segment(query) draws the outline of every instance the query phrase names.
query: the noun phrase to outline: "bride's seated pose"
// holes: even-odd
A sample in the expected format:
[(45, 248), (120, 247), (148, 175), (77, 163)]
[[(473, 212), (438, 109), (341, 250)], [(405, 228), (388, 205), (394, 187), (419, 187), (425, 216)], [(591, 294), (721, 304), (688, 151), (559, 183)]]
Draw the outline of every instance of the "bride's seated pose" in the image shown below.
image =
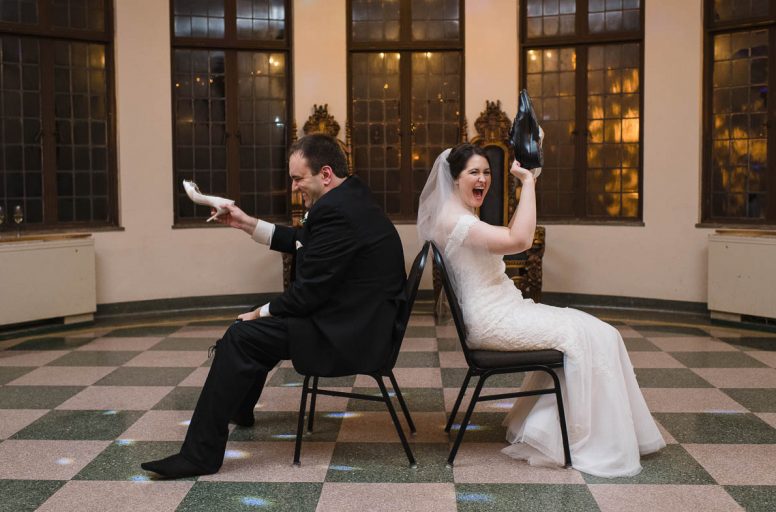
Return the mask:
[[(418, 228), (421, 239), (434, 241), (443, 253), (461, 306), (467, 331), (467, 345), (474, 349), (513, 351), (555, 349), (564, 352), (564, 369), (559, 371), (568, 428), (573, 467), (586, 473), (606, 477), (634, 476), (641, 471), (640, 456), (660, 450), (665, 443), (648, 409), (637, 383), (633, 369), (620, 334), (614, 327), (579, 310), (548, 306), (525, 299), (504, 272), (503, 255), (522, 252), (531, 246), (536, 225), (535, 180), (533, 173), (515, 162), (509, 171), (523, 183), (520, 201), (508, 227), (491, 225), (479, 220), (474, 211), (482, 204), (491, 182), (490, 166), (484, 150), (470, 144), (463, 144), (439, 154), (420, 198)], [(508, 447), (502, 452), (537, 465), (563, 465), (564, 456), (554, 395), (519, 397), (506, 419)], [(542, 388), (552, 381), (544, 372), (530, 372), (523, 383), (523, 390)]]

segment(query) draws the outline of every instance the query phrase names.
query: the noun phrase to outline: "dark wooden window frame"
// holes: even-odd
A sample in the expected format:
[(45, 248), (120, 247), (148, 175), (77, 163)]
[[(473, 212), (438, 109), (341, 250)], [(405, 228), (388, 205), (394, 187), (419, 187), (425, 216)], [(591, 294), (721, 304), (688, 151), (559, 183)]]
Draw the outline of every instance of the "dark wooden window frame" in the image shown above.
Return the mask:
[[(400, 36), (398, 41), (374, 42), (354, 42), (352, 35), (352, 0), (347, 0), (347, 18), (346, 22), (347, 38), (347, 95), (349, 119), (353, 119), (352, 76), (352, 57), (354, 53), (368, 53), (381, 52), (400, 53), (400, 87), (402, 98), (411, 93), (412, 81), (411, 67), (412, 63), (411, 54), (418, 52), (460, 52), (461, 58), (459, 123), (463, 121), (465, 110), (465, 56), (464, 52), (465, 36), (465, 0), (459, 0), (459, 24), (460, 36), (458, 41), (413, 41), (411, 37), (412, 31), (411, 0), (400, 0)], [(394, 222), (400, 224), (411, 224), (416, 222), (417, 214), (413, 212), (412, 175), (412, 126), (411, 103), (408, 95), (406, 101), (401, 101), (400, 108), (401, 129), (400, 138), (402, 148), (400, 166), (401, 214), (390, 216)], [(358, 173), (359, 162), (354, 160), (355, 173)]]
[[(701, 220), (697, 227), (715, 227), (763, 229), (776, 229), (776, 105), (772, 100), (768, 106), (767, 123), (768, 131), (767, 142), (768, 146), (767, 153), (768, 168), (766, 182), (769, 199), (764, 219), (723, 218), (711, 216), (712, 153), (713, 85), (713, 77), (714, 35), (766, 28), (769, 32), (769, 48), (773, 51), (776, 47), (776, 6), (772, 1), (770, 7), (770, 19), (758, 18), (750, 18), (731, 21), (713, 22), (713, 0), (704, 0), (703, 11), (704, 23), (703, 56), (703, 134)], [(776, 86), (776, 51), (769, 55), (768, 85), (771, 96)]]
[[(104, 19), (104, 30), (100, 31), (72, 29), (52, 26), (48, 0), (37, 0), (38, 20), (37, 24), (0, 22), (0, 35), (7, 35), (38, 40), (41, 45), (40, 57), (41, 91), (41, 162), (43, 186), (43, 222), (32, 224), (23, 223), (26, 231), (75, 231), (109, 229), (118, 226), (118, 211), (116, 131), (116, 102), (115, 93), (113, 0), (105, 0)], [(48, 77), (53, 76), (54, 62), (53, 43), (58, 40), (62, 41), (84, 43), (95, 43), (105, 45), (105, 71), (108, 113), (106, 111), (107, 145), (108, 156), (106, 164), (107, 170), (108, 219), (103, 222), (63, 222), (57, 221), (57, 168), (56, 155), (57, 133), (55, 122), (54, 85), (52, 79), (43, 79), (47, 70), (51, 71)], [(10, 214), (6, 211), (7, 223)]]
[[(225, 85), (227, 156), (227, 197), (235, 199), (239, 197), (240, 188), (239, 161), (240, 137), (239, 137), (237, 52), (242, 50), (253, 51), (274, 51), (286, 54), (286, 105), (289, 128), (286, 132), (286, 147), (290, 147), (292, 140), (293, 100), (292, 51), (293, 29), (292, 0), (284, 0), (285, 16), (285, 37), (283, 41), (238, 39), (237, 32), (236, 0), (224, 0), (224, 38), (209, 38), (179, 37), (175, 36), (174, 0), (169, 0), (170, 12), (170, 34), (171, 38), (170, 69), (174, 71), (174, 50), (178, 49), (223, 51), (225, 55)], [(204, 223), (198, 218), (180, 218), (178, 214), (178, 191), (182, 185), (178, 182), (175, 171), (176, 167), (175, 105), (173, 100), (171, 110), (173, 150), (173, 165), (172, 169), (174, 214), (174, 227), (222, 227), (216, 223)], [(288, 223), (291, 219), (291, 186), (287, 187), (286, 194), (289, 207), (287, 216), (261, 216), (264, 220), (283, 223)], [(171, 98), (175, 98), (175, 80), (170, 81)]]
[[(643, 183), (644, 85), (644, 50), (645, 0), (641, 0), (640, 9), (640, 27), (639, 31), (606, 32), (598, 34), (592, 34), (587, 31), (588, 0), (576, 0), (575, 35), (540, 37), (527, 38), (527, 5), (525, 1), (519, 4), (520, 61), (520, 76), (521, 88), (525, 87), (527, 82), (527, 60), (529, 51), (568, 48), (574, 48), (576, 55), (575, 84), (575, 106), (576, 126), (573, 134), (575, 138), (574, 193), (574, 216), (566, 216), (540, 217), (540, 221), (546, 224), (591, 224), (614, 225), (643, 225)], [(638, 189), (639, 199), (638, 214), (636, 218), (619, 218), (589, 217), (585, 215), (587, 188), (587, 140), (590, 134), (587, 128), (587, 51), (582, 51), (593, 45), (638, 43), (640, 47), (639, 80), (639, 185)]]

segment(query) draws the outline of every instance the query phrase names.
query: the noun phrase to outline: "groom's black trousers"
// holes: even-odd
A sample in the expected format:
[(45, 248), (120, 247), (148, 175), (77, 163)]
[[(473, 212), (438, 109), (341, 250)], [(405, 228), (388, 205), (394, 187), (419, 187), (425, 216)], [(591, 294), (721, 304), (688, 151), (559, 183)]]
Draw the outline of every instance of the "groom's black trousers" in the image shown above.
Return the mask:
[(181, 452), (187, 460), (208, 471), (216, 471), (222, 466), (228, 434), (228, 421), (238, 412), (253, 414), (253, 409), (262, 391), (268, 372), (281, 360), (290, 359), (289, 350), (288, 329), (285, 319), (271, 317), (248, 321), (238, 321), (232, 324), (221, 339), (217, 342), (213, 362), (193, 414)]

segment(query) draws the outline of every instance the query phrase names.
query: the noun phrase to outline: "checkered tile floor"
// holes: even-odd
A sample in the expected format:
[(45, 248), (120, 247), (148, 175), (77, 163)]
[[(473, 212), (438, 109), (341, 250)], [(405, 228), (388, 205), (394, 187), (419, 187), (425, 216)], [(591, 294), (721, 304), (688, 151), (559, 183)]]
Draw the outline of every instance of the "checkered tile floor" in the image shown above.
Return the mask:
[[(450, 441), (442, 428), (465, 372), (465, 363), (451, 326), (435, 326), (432, 316), (414, 315), (395, 371), (419, 430), (411, 442), (420, 467), (411, 470), (382, 404), (320, 396), (316, 429), (303, 443), (301, 468), (291, 466), (300, 379), (287, 362), (273, 372), (256, 412), (257, 426), (232, 430), (224, 468), (216, 475), (181, 481), (152, 481), (138, 464), (176, 452), (208, 369), (207, 348), (222, 334), (230, 319), (75, 331), (1, 343), (0, 366), (0, 510), (222, 510), (325, 511), (404, 510), (440, 511), (503, 510), (646, 510), (776, 510), (776, 335), (716, 327), (653, 323), (636, 319), (613, 322), (625, 338), (643, 393), (669, 444), (663, 452), (643, 459), (644, 471), (636, 477), (610, 480), (591, 477), (572, 470), (531, 467), (500, 454), (505, 434), (501, 422), (511, 401), (482, 403), (452, 469), (444, 467)], [(373, 381), (363, 377), (322, 380), (329, 388), (378, 392)], [(492, 388), (516, 388), (520, 380), (502, 377), (491, 380)]]

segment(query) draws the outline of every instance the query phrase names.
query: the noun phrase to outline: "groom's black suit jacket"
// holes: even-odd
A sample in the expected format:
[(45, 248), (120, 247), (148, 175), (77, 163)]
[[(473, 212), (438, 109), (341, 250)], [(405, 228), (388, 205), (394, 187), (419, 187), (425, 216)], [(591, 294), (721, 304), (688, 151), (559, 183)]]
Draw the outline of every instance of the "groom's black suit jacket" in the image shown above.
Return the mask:
[(269, 303), (270, 315), (288, 318), (291, 361), (299, 373), (334, 376), (379, 370), (391, 353), (394, 328), (406, 278), (402, 245), (396, 229), (374, 200), (369, 189), (354, 175), (318, 199), (309, 211), (304, 226), (299, 228), (276, 225), (270, 247), (274, 250), (295, 254), (295, 279), (287, 290)]

